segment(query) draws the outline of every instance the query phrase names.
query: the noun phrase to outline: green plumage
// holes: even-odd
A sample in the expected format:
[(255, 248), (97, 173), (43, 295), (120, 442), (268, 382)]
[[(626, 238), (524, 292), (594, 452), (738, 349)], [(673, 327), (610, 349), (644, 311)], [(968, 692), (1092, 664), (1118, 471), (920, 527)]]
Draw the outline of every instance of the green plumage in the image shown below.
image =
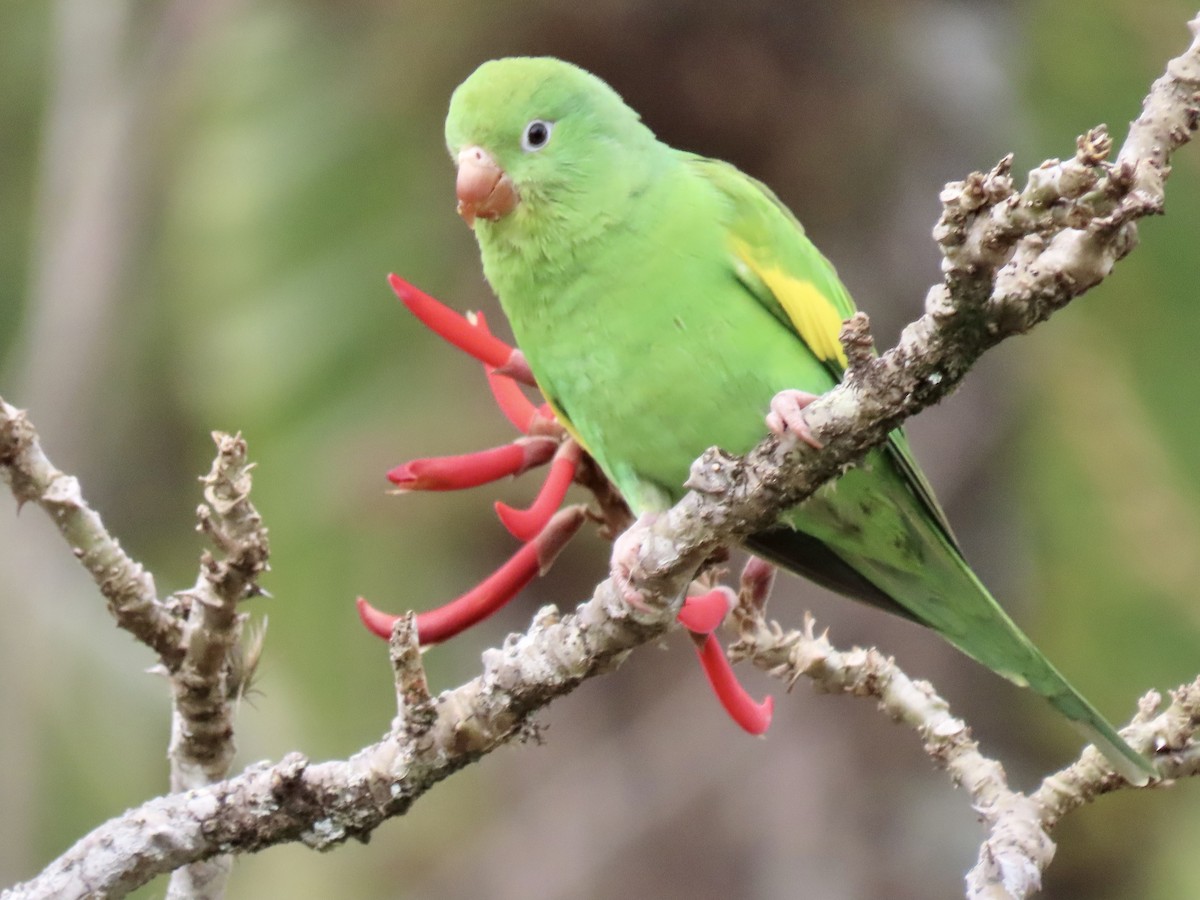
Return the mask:
[[(839, 382), (846, 361), (837, 340), (838, 327), (855, 309), (833, 268), (805, 237), (802, 227), (767, 188), (728, 165), (678, 151), (660, 143), (611, 88), (592, 75), (558, 60), (520, 58), (486, 63), (455, 91), (445, 130), (452, 155), (475, 146), (485, 151), (512, 182), (520, 201), (505, 215), (475, 223), (484, 269), (545, 396), (638, 513), (662, 510), (680, 498), (691, 462), (713, 444), (740, 455), (766, 436), (764, 418), (773, 395), (791, 387), (820, 394)], [(887, 445), (782, 517), (781, 527), (746, 541), (751, 550), (818, 583), (930, 626), (965, 653), (1014, 682), (1032, 687), (1081, 728), (1127, 778), (1141, 783), (1153, 770), (1060, 675), (999, 607), (967, 566), (934, 496), (897, 429)], [(549, 139), (537, 149), (522, 147), (526, 126), (535, 119), (549, 124)]]

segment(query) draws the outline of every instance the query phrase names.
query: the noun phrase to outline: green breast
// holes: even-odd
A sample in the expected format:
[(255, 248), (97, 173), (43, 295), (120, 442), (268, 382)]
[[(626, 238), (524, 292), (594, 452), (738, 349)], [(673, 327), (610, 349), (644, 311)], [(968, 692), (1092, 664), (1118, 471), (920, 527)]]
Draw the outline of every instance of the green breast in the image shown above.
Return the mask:
[(678, 166), (671, 176), (659, 179), (634, 201), (632, 211), (599, 236), (559, 254), (531, 253), (520, 259), (500, 234), (480, 232), (485, 268), (541, 387), (553, 404), (565, 413), (589, 450), (637, 510), (658, 507), (681, 497), (691, 461), (713, 444), (735, 453), (745, 452), (766, 434), (764, 419), (772, 395), (788, 386), (823, 393), (834, 381), (791, 332), (750, 296), (734, 275), (721, 196)]

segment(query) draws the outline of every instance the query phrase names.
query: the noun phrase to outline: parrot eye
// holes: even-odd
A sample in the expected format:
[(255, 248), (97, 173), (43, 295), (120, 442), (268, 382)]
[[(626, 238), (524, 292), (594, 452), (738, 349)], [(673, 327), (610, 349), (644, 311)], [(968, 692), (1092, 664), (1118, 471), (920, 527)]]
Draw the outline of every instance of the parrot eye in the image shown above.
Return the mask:
[(553, 123), (539, 119), (535, 119), (527, 124), (523, 133), (521, 140), (522, 149), (526, 151), (536, 151), (542, 149), (547, 143), (551, 134)]

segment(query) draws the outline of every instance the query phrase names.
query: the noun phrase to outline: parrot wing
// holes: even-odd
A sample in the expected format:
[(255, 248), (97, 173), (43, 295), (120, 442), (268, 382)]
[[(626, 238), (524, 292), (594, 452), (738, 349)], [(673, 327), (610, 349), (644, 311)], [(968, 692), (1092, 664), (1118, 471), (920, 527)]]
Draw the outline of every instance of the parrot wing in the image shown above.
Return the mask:
[[(1001, 609), (967, 566), (945, 515), (913, 457), (903, 430), (895, 429), (883, 449), (885, 457), (917, 503), (936, 538), (923, 547), (918, 567), (907, 573), (861, 552), (836, 553), (817, 537), (783, 528), (752, 536), (746, 543), (751, 550), (792, 568), (822, 584), (934, 628), (961, 650), (1016, 683), (1033, 687), (1076, 724), (1089, 740), (1094, 741), (1123, 775), (1135, 784), (1145, 783), (1154, 770), (1059, 673)], [(844, 373), (848, 361), (838, 339), (842, 322), (856, 311), (832, 266), (807, 239), (800, 224), (768, 188), (725, 163), (688, 155), (686, 161), (728, 201), (731, 263), (739, 283), (783, 325), (789, 328), (838, 381)], [(865, 576), (869, 569), (887, 591)]]
[[(791, 330), (839, 381), (848, 363), (839, 338), (842, 324), (856, 312), (856, 306), (837, 275), (833, 266), (808, 239), (801, 224), (770, 188), (727, 163), (685, 153), (686, 161), (725, 197), (732, 213), (729, 221), (731, 261), (737, 277), (750, 296), (767, 308), (783, 325)], [(902, 428), (893, 430), (884, 449), (920, 503), (954, 548), (960, 548), (946, 515), (925, 476), (915, 461)]]

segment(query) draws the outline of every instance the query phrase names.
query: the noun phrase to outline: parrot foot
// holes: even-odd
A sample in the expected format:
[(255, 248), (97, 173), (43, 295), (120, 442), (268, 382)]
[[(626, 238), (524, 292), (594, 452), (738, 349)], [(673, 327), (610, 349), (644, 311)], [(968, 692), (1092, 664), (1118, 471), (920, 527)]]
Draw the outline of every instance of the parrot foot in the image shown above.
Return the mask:
[(818, 395), (795, 389), (789, 389), (780, 392), (773, 397), (770, 404), (770, 411), (766, 418), (767, 428), (777, 436), (782, 437), (790, 433), (815, 449), (820, 449), (824, 446), (811, 432), (802, 411), (814, 401), (818, 399)]
[(614, 541), (611, 565), (611, 575), (623, 600), (630, 606), (642, 612), (650, 611), (642, 592), (633, 587), (631, 583), (633, 574), (640, 568), (639, 561), (644, 545), (646, 531), (660, 515), (657, 511), (640, 514), (636, 521)]

